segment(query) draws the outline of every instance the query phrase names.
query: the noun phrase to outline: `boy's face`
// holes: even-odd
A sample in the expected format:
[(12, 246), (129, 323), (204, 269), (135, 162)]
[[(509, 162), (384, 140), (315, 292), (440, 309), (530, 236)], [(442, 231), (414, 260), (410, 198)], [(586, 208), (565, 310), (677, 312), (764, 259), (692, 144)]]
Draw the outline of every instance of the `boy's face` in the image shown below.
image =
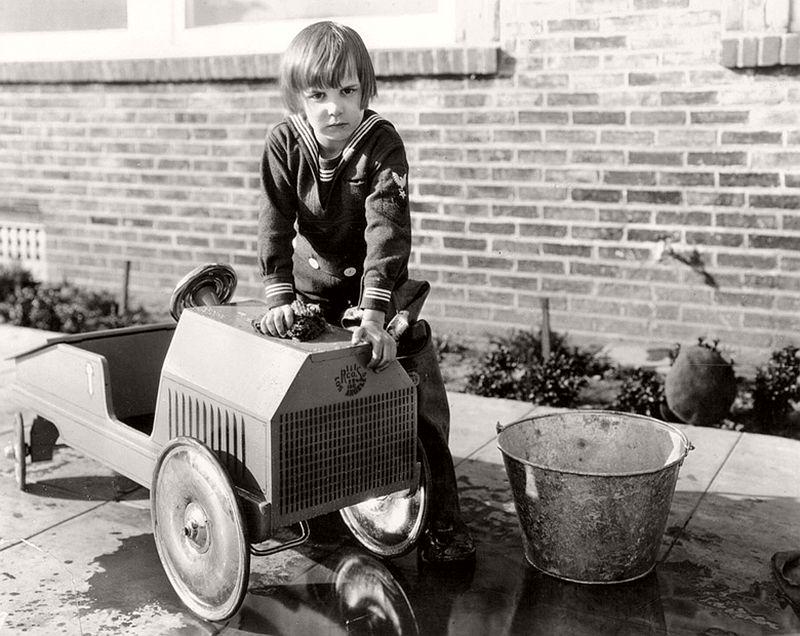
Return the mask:
[(322, 156), (328, 158), (334, 157), (342, 150), (348, 139), (361, 122), (365, 110), (361, 108), (362, 89), (360, 83), (354, 72), (347, 72), (340, 87), (317, 87), (305, 89), (300, 97), (304, 112), (318, 142)]

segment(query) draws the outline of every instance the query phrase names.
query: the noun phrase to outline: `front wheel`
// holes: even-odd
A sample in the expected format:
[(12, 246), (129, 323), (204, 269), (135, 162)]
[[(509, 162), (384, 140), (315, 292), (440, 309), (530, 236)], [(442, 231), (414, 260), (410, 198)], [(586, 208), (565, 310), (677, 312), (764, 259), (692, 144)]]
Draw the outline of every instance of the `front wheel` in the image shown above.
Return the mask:
[(166, 574), (180, 599), (194, 613), (205, 620), (218, 621), (230, 618), (239, 608), (246, 594), (249, 577), (250, 554), (243, 519), (230, 478), (213, 452), (194, 438), (180, 437), (170, 441), (163, 450), (156, 464), (151, 489), (151, 507), (153, 530), (157, 550)]
[(362, 503), (341, 509), (340, 514), (345, 524), (358, 543), (374, 555), (384, 558), (398, 557), (408, 553), (415, 547), (425, 528), (429, 507), (431, 475), (429, 463), (422, 444), (418, 440), (417, 451), (420, 468), (419, 484), (415, 491), (404, 490), (368, 500)]

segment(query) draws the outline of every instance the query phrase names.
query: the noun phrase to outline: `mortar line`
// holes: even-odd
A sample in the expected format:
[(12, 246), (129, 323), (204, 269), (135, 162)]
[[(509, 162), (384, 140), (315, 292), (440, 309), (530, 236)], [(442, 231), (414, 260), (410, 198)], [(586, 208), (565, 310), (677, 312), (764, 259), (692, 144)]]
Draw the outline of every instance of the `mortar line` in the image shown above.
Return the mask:
[(659, 561), (663, 563), (667, 560), (673, 548), (681, 537), (684, 531), (705, 499), (711, 487), (726, 464), (728, 460), (738, 446), (745, 433), (740, 431), (734, 443), (726, 454), (723, 460), (712, 477), (707, 486), (690, 512), (686, 520), (682, 525), (679, 533), (676, 534), (663, 556)]

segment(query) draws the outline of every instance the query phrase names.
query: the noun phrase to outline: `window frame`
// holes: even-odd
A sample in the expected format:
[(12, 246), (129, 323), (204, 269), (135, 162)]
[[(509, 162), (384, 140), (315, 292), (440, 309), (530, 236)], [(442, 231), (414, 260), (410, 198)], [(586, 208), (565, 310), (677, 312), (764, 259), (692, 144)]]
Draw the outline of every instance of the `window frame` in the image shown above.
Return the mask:
[[(0, 35), (0, 63), (82, 61), (227, 56), (277, 53), (283, 50), (296, 32), (306, 25), (325, 17), (267, 22), (253, 22), (185, 28), (185, 0), (128, 0), (128, 25), (126, 29), (105, 29), (93, 31), (53, 31), (10, 33)], [(438, 0), (437, 14), (428, 13), (405, 16), (359, 16), (334, 18), (359, 30), (370, 49), (410, 49), (426, 47), (445, 47), (457, 45), (466, 39), (486, 41), (492, 39), (494, 25), (487, 25), (485, 34), (465, 34), (461, 14), (473, 12), (477, 5), (493, 4), (497, 0)]]

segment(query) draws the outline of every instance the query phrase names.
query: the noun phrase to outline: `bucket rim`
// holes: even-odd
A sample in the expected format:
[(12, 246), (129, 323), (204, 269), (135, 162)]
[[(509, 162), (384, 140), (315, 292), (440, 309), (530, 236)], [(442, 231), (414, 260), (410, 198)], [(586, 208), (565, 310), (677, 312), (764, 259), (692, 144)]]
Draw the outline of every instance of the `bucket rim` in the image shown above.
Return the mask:
[[(552, 412), (539, 415), (524, 417), (509, 424), (497, 434), (497, 447), (501, 454), (526, 465), (548, 471), (572, 475), (592, 477), (619, 478), (658, 473), (677, 465), (680, 466), (690, 451), (694, 448), (685, 433), (672, 424), (646, 415), (609, 410), (595, 409), (568, 409), (563, 411)], [(559, 469), (543, 465), (518, 456), (503, 449), (500, 443), (500, 438), (504, 432), (518, 425), (528, 422), (571, 413), (588, 414), (620, 415), (629, 418), (647, 421), (676, 434), (680, 439), (683, 445), (683, 450), (677, 458), (661, 467), (652, 469), (627, 472), (607, 472), (585, 471), (570, 469)]]

